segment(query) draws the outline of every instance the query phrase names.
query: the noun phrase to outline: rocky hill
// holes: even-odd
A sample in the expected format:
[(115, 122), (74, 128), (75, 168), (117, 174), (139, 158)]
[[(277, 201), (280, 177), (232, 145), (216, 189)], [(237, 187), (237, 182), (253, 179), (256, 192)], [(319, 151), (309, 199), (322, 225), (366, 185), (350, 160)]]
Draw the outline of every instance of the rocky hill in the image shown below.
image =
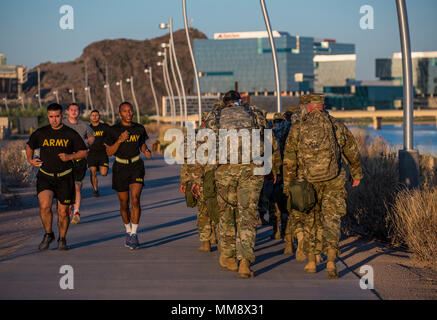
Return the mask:
[[(94, 108), (102, 110), (105, 108), (105, 61), (108, 67), (108, 80), (110, 84), (112, 100), (115, 108), (121, 101), (120, 87), (115, 85), (117, 81), (123, 80), (123, 91), (125, 100), (133, 101), (130, 86), (125, 80), (133, 75), (135, 95), (141, 111), (144, 112), (155, 109), (149, 78), (144, 72), (146, 64), (153, 67), (153, 80), (158, 99), (158, 103), (161, 104), (161, 98), (165, 93), (165, 86), (163, 82), (162, 68), (155, 64), (163, 59), (157, 55), (161, 44), (169, 41), (169, 33), (164, 36), (142, 41), (124, 39), (104, 40), (90, 44), (83, 51), (82, 55), (72, 62), (54, 63), (48, 62), (39, 65), (41, 72), (41, 96), (44, 103), (56, 102), (54, 91), (58, 91), (60, 102), (65, 104), (71, 101), (72, 97), (68, 90), (74, 88), (77, 103), (85, 104), (85, 62), (87, 66), (89, 84)], [(193, 94), (193, 69), (184, 30), (174, 32), (175, 49), (187, 94)], [(33, 98), (37, 92), (37, 66), (29, 71), (27, 83), (23, 87), (25, 95)], [(191, 29), (191, 39), (205, 39), (206, 35), (195, 29)]]

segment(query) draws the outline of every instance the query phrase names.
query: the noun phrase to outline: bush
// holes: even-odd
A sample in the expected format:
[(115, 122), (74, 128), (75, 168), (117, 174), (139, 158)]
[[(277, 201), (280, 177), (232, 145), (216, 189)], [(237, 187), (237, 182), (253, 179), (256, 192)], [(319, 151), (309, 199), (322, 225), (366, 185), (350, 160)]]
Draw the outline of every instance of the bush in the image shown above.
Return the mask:
[(27, 186), (35, 182), (35, 180), (37, 169), (28, 163), (25, 153), (25, 140), (14, 140), (5, 142), (5, 147), (1, 149), (0, 155), (1, 159), (1, 177), (2, 181), (6, 186), (17, 187), (22, 187)]

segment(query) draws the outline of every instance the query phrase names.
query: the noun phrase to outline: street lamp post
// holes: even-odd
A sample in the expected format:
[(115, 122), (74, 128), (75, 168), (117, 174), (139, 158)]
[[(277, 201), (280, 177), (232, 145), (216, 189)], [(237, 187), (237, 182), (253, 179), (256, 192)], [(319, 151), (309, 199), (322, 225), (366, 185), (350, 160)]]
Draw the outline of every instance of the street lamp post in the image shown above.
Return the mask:
[(18, 98), (18, 100), (22, 101), (21, 102), (22, 109), (25, 110), (24, 101), (23, 97), (20, 95)]
[(163, 43), (161, 45), (162, 48), (168, 48), (170, 64), (171, 69), (172, 73), (173, 80), (178, 94), (178, 98), (180, 109), (180, 124), (182, 128), (183, 126), (184, 121), (183, 118), (183, 108), (180, 90), (179, 87), (175, 72), (175, 71), (172, 54), (171, 49), (171, 44)]
[(124, 99), (124, 97), (122, 84), (122, 80), (121, 80), (117, 82), (116, 81), (116, 85), (120, 87), (120, 93), (122, 102), (126, 101)]
[[(167, 96), (170, 96), (170, 93), (167, 80), (167, 76), (165, 70), (165, 65), (164, 61), (160, 62), (157, 62), (157, 65), (162, 67), (163, 78), (167, 94)], [(171, 103), (171, 99), (169, 99), (170, 103), (170, 107), (171, 113), (172, 124), (174, 124), (175, 121), (174, 120), (173, 108)]]
[(115, 118), (114, 109), (112, 101), (110, 92), (110, 88), (109, 83), (104, 84), (104, 86), (106, 90), (106, 98), (109, 103), (110, 107), (111, 107), (112, 123), (113, 125), (115, 122)]
[(130, 83), (132, 96), (134, 101), (135, 106), (137, 114), (137, 119), (138, 123), (142, 123), (140, 121), (140, 113), (138, 104), (136, 98), (134, 90), (133, 80), (133, 76), (130, 76), (132, 77), (126, 79), (126, 82)]
[(176, 120), (175, 102), (173, 89), (172, 88), (168, 67), (167, 50), (166, 51), (165, 47), (163, 52), (158, 52), (158, 56), (163, 56), (164, 58), (163, 62), (164, 66), (165, 79), (167, 82), (168, 87), (170, 96), (171, 112), (172, 120), (172, 124), (175, 124)]
[(202, 111), (201, 102), (201, 93), (197, 68), (192, 48), (191, 43), (188, 27), (187, 19), (186, 4), (186, 0), (182, 0), (183, 7), (184, 23), (188, 46), (192, 62), (194, 71), (194, 75), (196, 83), (198, 100), (198, 110), (199, 128), (201, 125), (201, 116), (202, 114), (201, 109)]
[(75, 103), (76, 103), (75, 97), (74, 88), (70, 89), (69, 88), (69, 92), (72, 96), (72, 102)]
[(175, 63), (176, 68), (178, 75), (180, 83), (180, 87), (182, 92), (184, 107), (184, 120), (186, 124), (188, 120), (187, 115), (187, 104), (186, 99), (185, 88), (181, 74), (175, 50), (174, 40), (173, 33), (173, 21), (171, 17), (169, 20), (169, 24), (161, 23), (160, 26), (161, 29), (169, 28), (170, 40), (171, 50), (171, 54)]
[(59, 102), (58, 91), (56, 90), (52, 93), (55, 95), (57, 103), (59, 104)]
[(277, 63), (276, 49), (273, 37), (268, 14), (265, 4), (264, 0), (260, 0), (260, 2), (265, 22), (266, 27), (269, 37), (272, 53), (274, 67), (275, 77), (276, 86), (277, 108), (277, 112), (281, 112), (281, 94), (279, 76), (278, 61)]
[(413, 149), (413, 123), (414, 119), (413, 96), (412, 69), (411, 53), (409, 29), (407, 11), (405, 0), (396, 0), (397, 11), (401, 45), (402, 58), (403, 80), (403, 101), (404, 123), (404, 149), (399, 151), (399, 167), (400, 181), (410, 188), (418, 187), (419, 183), (419, 151)]
[(38, 91), (37, 95), (40, 109), (42, 105), (41, 101), (40, 86), (40, 69), (38, 66), (37, 71), (38, 78), (37, 87)]
[(144, 70), (144, 71), (146, 74), (149, 73), (150, 85), (151, 85), (152, 93), (154, 98), (156, 111), (157, 115), (158, 125), (158, 127), (160, 123), (160, 119), (159, 108), (158, 103), (155, 91), (152, 78), (152, 67), (150, 67)]
[(6, 111), (9, 115), (9, 110), (7, 101), (7, 97), (4, 97), (3, 99), (5, 106)]

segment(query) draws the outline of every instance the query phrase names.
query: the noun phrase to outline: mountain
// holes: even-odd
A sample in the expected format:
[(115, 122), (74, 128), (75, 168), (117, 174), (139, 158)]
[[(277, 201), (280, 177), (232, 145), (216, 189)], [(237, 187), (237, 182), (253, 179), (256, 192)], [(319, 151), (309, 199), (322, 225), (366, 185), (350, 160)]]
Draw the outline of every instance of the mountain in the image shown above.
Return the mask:
[[(161, 50), (161, 43), (169, 43), (169, 34), (166, 35), (148, 40), (132, 40), (126, 39), (104, 40), (92, 43), (84, 49), (82, 55), (73, 61), (58, 63), (45, 62), (30, 70), (28, 74), (28, 81), (24, 84), (23, 89), (26, 97), (34, 97), (37, 92), (37, 67), (40, 67), (41, 79), (41, 98), (44, 103), (56, 102), (54, 91), (58, 91), (60, 103), (65, 105), (73, 100), (69, 90), (74, 87), (76, 100), (80, 104), (85, 104), (85, 64), (87, 65), (88, 81), (91, 91), (91, 95), (94, 109), (105, 110), (105, 61), (108, 68), (108, 81), (110, 85), (112, 99), (115, 109), (121, 103), (120, 87), (116, 85), (117, 81), (123, 80), (123, 91), (125, 100), (133, 102), (130, 85), (125, 80), (133, 75), (135, 95), (141, 112), (155, 110), (155, 105), (149, 79), (149, 75), (144, 73), (145, 65), (152, 66), (153, 80), (158, 100), (158, 104), (161, 105), (161, 97), (166, 94), (162, 71), (162, 67), (157, 66), (157, 62), (164, 59), (156, 54)], [(184, 83), (187, 95), (193, 94), (193, 69), (184, 30), (177, 30), (174, 34), (175, 49)], [(206, 35), (195, 29), (190, 29), (191, 39), (206, 39)], [(169, 65), (170, 78), (171, 70)]]

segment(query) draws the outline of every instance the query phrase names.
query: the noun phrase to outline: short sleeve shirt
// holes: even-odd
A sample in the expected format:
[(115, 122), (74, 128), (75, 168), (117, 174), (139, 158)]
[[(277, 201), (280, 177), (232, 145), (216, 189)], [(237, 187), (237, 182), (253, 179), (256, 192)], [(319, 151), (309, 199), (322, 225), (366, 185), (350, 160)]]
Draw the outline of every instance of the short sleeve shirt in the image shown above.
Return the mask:
[(90, 126), (87, 122), (80, 120), (75, 124), (71, 123), (67, 118), (63, 120), (63, 124), (75, 130), (81, 137), (81, 138), (85, 141), (89, 138), (94, 136), (94, 130), (92, 130)]
[(90, 125), (91, 128), (94, 132), (95, 141), (94, 142), (90, 147), (89, 152), (89, 154), (98, 153), (104, 153), (106, 152), (106, 148), (104, 145), (105, 139), (108, 134), (109, 129), (110, 131), (110, 126), (104, 123), (100, 123), (96, 126)]
[(40, 160), (43, 162), (41, 167), (44, 171), (52, 173), (60, 173), (72, 168), (74, 162), (70, 161), (63, 162), (58, 155), (62, 153), (70, 154), (87, 149), (84, 142), (76, 131), (64, 125), (59, 129), (55, 130), (49, 125), (37, 129), (30, 137), (27, 143), (32, 150), (40, 149)]
[(148, 134), (143, 126), (137, 123), (132, 122), (131, 126), (124, 126), (120, 124), (116, 124), (111, 127), (107, 136), (105, 139), (105, 143), (109, 145), (113, 145), (117, 140), (122, 133), (126, 130), (129, 132), (129, 137), (125, 142), (121, 143), (115, 155), (117, 157), (124, 159), (129, 159), (139, 155), (141, 150), (141, 146), (145, 143), (148, 138)]

